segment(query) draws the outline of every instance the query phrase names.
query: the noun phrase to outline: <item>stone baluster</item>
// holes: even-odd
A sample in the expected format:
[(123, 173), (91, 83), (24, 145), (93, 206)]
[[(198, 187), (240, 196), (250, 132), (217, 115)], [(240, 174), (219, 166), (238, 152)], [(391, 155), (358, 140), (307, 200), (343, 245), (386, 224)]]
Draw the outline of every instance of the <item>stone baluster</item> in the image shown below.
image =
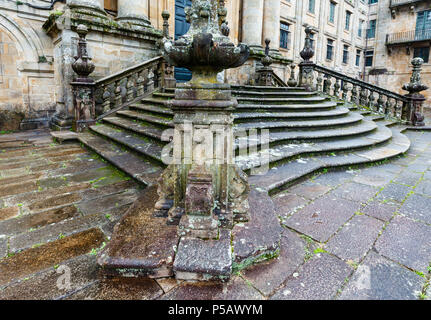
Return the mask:
[(317, 86), (317, 91), (319, 92), (323, 92), (323, 74), (322, 72), (318, 72), (318, 76), (316, 80)]
[(340, 87), (341, 89), (340, 79), (337, 78), (334, 85), (334, 91), (333, 95), (337, 98), (339, 98), (340, 94)]
[(386, 96), (386, 100), (384, 105), (385, 113), (386, 116), (393, 116), (392, 109), (392, 105), (391, 98), (388, 96)]
[(145, 78), (143, 76), (143, 71), (139, 72), (138, 77), (136, 81), (137, 85), (137, 96), (139, 97), (144, 95), (145, 93)]
[(122, 103), (122, 93), (121, 84), (121, 80), (117, 80), (115, 81), (114, 90), (114, 97), (115, 107), (117, 107), (121, 105)]
[(367, 106), (367, 98), (368, 96), (367, 92), (368, 90), (366, 88), (362, 87), (359, 89), (361, 90), (360, 95), (360, 105), (363, 106)]
[(351, 95), (350, 102), (355, 105), (358, 104), (358, 87), (357, 85), (353, 85), (351, 92)]
[[(163, 71), (162, 75), (163, 81), (163, 87), (164, 89), (171, 88), (175, 88), (176, 86), (176, 80), (174, 76), (174, 67), (170, 65), (169, 64), (165, 59), (162, 67)], [(163, 35), (165, 39), (171, 39), (170, 35), (169, 34), (169, 23), (170, 13), (166, 10), (162, 12), (162, 17), (164, 22), (163, 25)]]
[(331, 85), (332, 87), (331, 77), (329, 75), (325, 75), (325, 77), (323, 87), (323, 91), (327, 96), (331, 95)]
[(295, 78), (295, 68), (296, 66), (292, 63), (290, 66), (290, 77), (287, 83), (289, 87), (296, 87), (298, 84), (297, 80)]
[(110, 94), (108, 86), (104, 86), (102, 87), (103, 93), (102, 97), (103, 103), (102, 102), (103, 113), (109, 112), (107, 111), (111, 110), (111, 94)]
[(150, 66), (148, 70), (148, 78), (147, 91), (151, 92), (155, 90), (154, 89), (155, 81), (154, 83), (155, 77), (155, 73), (153, 67)]
[(377, 101), (377, 111), (381, 113), (387, 113), (385, 112), (385, 108), (384, 101), (385, 103), (384, 96), (384, 95), (380, 93), (379, 93)]
[(134, 98), (134, 80), (134, 76), (132, 75), (128, 77), (126, 83), (126, 101), (129, 102), (133, 100)]
[(371, 89), (369, 92), (368, 99), (368, 103), (367, 103), (369, 108), (373, 111), (375, 111), (374, 97), (374, 93)]
[(344, 81), (343, 83), (342, 92), (342, 100), (343, 100), (347, 102), (348, 100), (348, 94), (350, 87), (348, 82)]

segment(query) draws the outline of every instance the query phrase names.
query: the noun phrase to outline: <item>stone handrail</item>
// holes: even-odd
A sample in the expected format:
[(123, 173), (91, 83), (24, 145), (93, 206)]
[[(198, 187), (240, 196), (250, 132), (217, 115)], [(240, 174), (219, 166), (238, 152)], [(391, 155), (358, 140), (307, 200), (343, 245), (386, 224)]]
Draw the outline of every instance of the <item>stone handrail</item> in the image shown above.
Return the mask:
[[(305, 27), (306, 36), (304, 49), (300, 53), (303, 60), (299, 65), (300, 68), (298, 85), (309, 91), (317, 90), (326, 95), (334, 97), (359, 106), (365, 107), (373, 111), (395, 119), (402, 123), (417, 126), (424, 126), (423, 103), (426, 99), (420, 92), (428, 89), (427, 86), (421, 83), (421, 71), (423, 59), (415, 57), (412, 61), (413, 69), (412, 76), (409, 83), (404, 85), (402, 89), (409, 92), (410, 94), (402, 95), (345, 75), (316, 64), (311, 60), (315, 54), (311, 42), (311, 27)], [(376, 94), (379, 96), (375, 102)]]
[(288, 87), (288, 85), (274, 72), (272, 72), (272, 76), (276, 85), (279, 87)]
[[(324, 94), (341, 99), (356, 105), (364, 106), (377, 113), (396, 118), (403, 121), (408, 121), (407, 117), (410, 108), (409, 99), (402, 95), (354, 78), (345, 75), (325, 67), (314, 64), (312, 69), (317, 73), (316, 84), (316, 89)], [(377, 102), (375, 99), (377, 94)]]
[(162, 71), (162, 66), (164, 61), (161, 55), (126, 69), (114, 74), (95, 81), (96, 103), (96, 107), (97, 121), (125, 107), (151, 93), (156, 89), (161, 87)]

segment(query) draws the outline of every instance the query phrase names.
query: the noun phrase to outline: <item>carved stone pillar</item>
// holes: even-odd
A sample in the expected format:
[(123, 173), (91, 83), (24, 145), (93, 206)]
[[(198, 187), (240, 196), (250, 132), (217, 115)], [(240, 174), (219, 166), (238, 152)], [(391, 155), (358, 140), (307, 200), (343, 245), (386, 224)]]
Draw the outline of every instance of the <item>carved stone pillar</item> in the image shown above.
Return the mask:
[(281, 9), (280, 0), (265, 0), (264, 4), (263, 27), (263, 36), (268, 39), (269, 39), (273, 47), (270, 51), (276, 53), (280, 52), (278, 50), (280, 39), (280, 11)]
[(243, 42), (247, 44), (251, 47), (262, 47), (262, 40), (263, 20), (264, 4), (264, 0), (248, 0), (244, 1), (243, 14)]
[(303, 60), (299, 65), (300, 69), (299, 78), (299, 86), (306, 88), (307, 91), (312, 91), (315, 89), (313, 85), (314, 76), (313, 74), (314, 68), (314, 64), (311, 60), (314, 55), (314, 51), (311, 44), (311, 38), (310, 36), (312, 31), (310, 27), (306, 27), (305, 30), (306, 36), (304, 49), (300, 53), (300, 55)]
[(138, 0), (118, 0), (118, 13), (117, 20), (123, 22), (127, 22), (131, 24), (136, 26), (147, 27), (151, 25), (151, 24), (148, 18), (148, 14), (149, 10), (148, 5), (148, 1)]

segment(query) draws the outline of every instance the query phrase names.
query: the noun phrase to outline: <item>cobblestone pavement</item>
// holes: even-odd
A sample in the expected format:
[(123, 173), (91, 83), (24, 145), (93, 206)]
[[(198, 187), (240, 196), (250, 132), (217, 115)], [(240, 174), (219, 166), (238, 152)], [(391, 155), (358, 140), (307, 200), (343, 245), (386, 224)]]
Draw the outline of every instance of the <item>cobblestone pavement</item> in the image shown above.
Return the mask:
[(141, 189), (133, 182), (110, 166), (76, 144), (58, 145), (52, 144), (45, 131), (0, 136), (0, 299), (259, 299), (431, 299), (431, 289), (431, 132), (410, 131), (405, 134), (412, 140), (412, 147), (405, 156), (376, 165), (339, 171), (323, 172), (291, 187), (273, 198), (278, 210), (280, 222), (285, 229), (281, 242), (282, 248), (279, 258), (255, 266), (236, 275), (227, 283), (187, 283), (169, 279), (156, 280), (114, 279), (105, 280), (100, 277), (96, 263), (97, 253), (110, 236), (115, 222), (140, 193)]

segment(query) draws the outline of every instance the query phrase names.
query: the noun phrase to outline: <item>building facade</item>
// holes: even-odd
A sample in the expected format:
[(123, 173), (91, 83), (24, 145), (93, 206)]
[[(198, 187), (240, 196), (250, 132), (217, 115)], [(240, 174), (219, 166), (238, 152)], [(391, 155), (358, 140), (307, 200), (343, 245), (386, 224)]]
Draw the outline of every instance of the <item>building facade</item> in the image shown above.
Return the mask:
[[(73, 104), (70, 84), (74, 76), (71, 66), (74, 60), (78, 37), (75, 30), (79, 23), (85, 23), (91, 32), (87, 36), (89, 53), (97, 67), (92, 77), (99, 79), (149, 59), (157, 55), (163, 27), (162, 11), (167, 10), (170, 14), (170, 35), (175, 38), (185, 33), (189, 27), (184, 9), (191, 4), (191, 0), (28, 0), (20, 1), (0, 0), (0, 130), (29, 129), (52, 122), (60, 126), (68, 121), (72, 115)], [(423, 76), (425, 85), (430, 79), (429, 51), (431, 36), (431, 1), (394, 0), (224, 0), (228, 13), (227, 20), (232, 40), (236, 43), (245, 42), (252, 48), (249, 61), (241, 68), (227, 71), (224, 76), (230, 83), (253, 84), (255, 80), (254, 72), (264, 54), (265, 39), (269, 38), (274, 71), (285, 82), (290, 78), (291, 63), (298, 64), (301, 60), (299, 53), (304, 45), (305, 37), (304, 28), (309, 25), (313, 31), (314, 62), (353, 77), (362, 79), (402, 94), (401, 88), (411, 74), (410, 61), (413, 56), (422, 56), (425, 61)], [(179, 81), (187, 80), (187, 70), (177, 69), (175, 73)]]

